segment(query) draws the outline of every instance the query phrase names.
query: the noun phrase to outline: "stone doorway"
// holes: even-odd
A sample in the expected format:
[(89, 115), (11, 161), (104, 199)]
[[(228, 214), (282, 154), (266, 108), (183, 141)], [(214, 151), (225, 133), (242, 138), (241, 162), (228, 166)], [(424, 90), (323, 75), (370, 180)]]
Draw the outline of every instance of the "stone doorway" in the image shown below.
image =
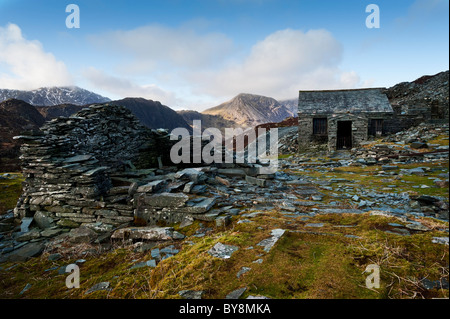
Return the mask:
[(337, 130), (336, 149), (338, 150), (347, 149), (351, 149), (352, 147), (352, 121), (338, 121), (337, 124)]

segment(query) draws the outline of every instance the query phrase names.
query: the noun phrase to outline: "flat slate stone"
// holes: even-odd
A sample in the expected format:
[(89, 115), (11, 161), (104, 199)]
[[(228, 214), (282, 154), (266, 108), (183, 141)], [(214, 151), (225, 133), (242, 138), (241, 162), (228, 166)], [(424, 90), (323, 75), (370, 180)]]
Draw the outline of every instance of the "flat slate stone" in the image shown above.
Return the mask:
[(263, 248), (265, 252), (269, 252), (271, 249), (283, 234), (284, 234), (285, 230), (281, 229), (273, 229), (271, 232), (272, 237), (263, 240), (259, 243), (256, 245), (261, 246), (265, 247)]
[(180, 291), (177, 293), (182, 297), (186, 299), (202, 299), (202, 294), (203, 296), (204, 291), (203, 291), (184, 290)]
[(236, 278), (240, 278), (240, 276), (241, 276), (245, 273), (251, 270), (251, 268), (247, 267), (242, 267), (238, 272), (236, 276), (238, 277)]
[(31, 284), (27, 283), (25, 287), (23, 289), (19, 294), (20, 295), (24, 294), (27, 290), (29, 290), (32, 286)]
[(102, 166), (103, 167), (98, 167), (94, 169), (88, 171), (82, 174), (85, 176), (91, 176), (97, 173), (102, 172), (108, 169), (108, 167)]
[(433, 237), (432, 239), (432, 243), (436, 243), (441, 244), (449, 245), (449, 237)]
[(245, 179), (248, 183), (262, 187), (265, 187), (267, 183), (268, 182), (264, 179), (262, 179), (254, 177), (247, 175), (246, 175)]
[(39, 242), (34, 242), (25, 245), (13, 251), (7, 255), (1, 257), (0, 262), (4, 261), (8, 261), (19, 262), (25, 261), (33, 257), (37, 257), (38, 256), (43, 252), (44, 248), (44, 244)]
[(410, 223), (405, 225), (406, 228), (413, 230), (424, 231), (428, 231), (429, 229), (429, 228), (418, 222), (412, 222)]
[(246, 298), (247, 299), (271, 299), (265, 296), (257, 296), (251, 295)]
[(364, 212), (363, 210), (355, 209), (322, 209), (318, 211), (321, 214), (342, 214), (346, 213), (353, 214), (359, 214)]
[(147, 205), (153, 207), (179, 207), (184, 205), (189, 199), (189, 198), (186, 194), (180, 193), (163, 193), (159, 194), (155, 194), (150, 196), (145, 197), (144, 201), (144, 205)]
[(297, 206), (313, 206), (319, 204), (319, 203), (311, 201), (300, 201), (293, 203)]
[(310, 224), (306, 224), (305, 227), (317, 227), (319, 228), (324, 226), (324, 224), (322, 223), (308, 223)]
[(41, 236), (39, 230), (35, 229), (32, 229), (32, 230), (23, 234), (16, 238), (16, 241), (21, 242), (29, 241), (35, 239), (39, 238)]
[(33, 217), (25, 217), (21, 219), (20, 231), (25, 233), (29, 231), (29, 227), (30, 225), (33, 221)]
[(96, 291), (104, 290), (108, 290), (110, 285), (110, 283), (108, 282), (101, 282), (97, 284), (88, 289), (85, 293), (85, 295), (89, 294)]
[(211, 248), (208, 252), (211, 255), (218, 258), (226, 259), (230, 258), (233, 253), (238, 250), (238, 246), (226, 245), (219, 242)]
[(155, 241), (162, 240), (168, 240), (181, 239), (185, 236), (175, 231), (174, 231), (172, 227), (165, 227), (149, 226), (144, 227), (129, 227), (116, 230), (111, 236), (112, 239), (131, 239)]
[(246, 173), (243, 169), (225, 168), (223, 169), (218, 169), (218, 171), (217, 171), (219, 174), (235, 176), (245, 176), (246, 174)]
[(244, 288), (239, 288), (233, 291), (226, 296), (225, 299), (239, 299), (242, 295), (247, 289), (246, 287), (242, 287)]
[(155, 180), (137, 188), (137, 192), (140, 193), (154, 192), (160, 189), (165, 185), (168, 183), (164, 180)]
[(130, 270), (132, 269), (136, 269), (146, 267), (152, 267), (152, 268), (156, 267), (156, 261), (152, 259), (151, 260), (143, 262), (141, 262), (137, 263), (130, 268)]
[(209, 198), (205, 198), (199, 201), (200, 202), (195, 202), (191, 201), (186, 204), (189, 206), (181, 208), (182, 211), (188, 213), (195, 214), (199, 214), (207, 212), (207, 211), (213, 207), (216, 201), (216, 198), (213, 197)]
[(66, 163), (73, 163), (86, 161), (92, 158), (92, 155), (78, 155), (69, 158), (64, 161)]
[(80, 227), (78, 228), (74, 228), (68, 233), (69, 239), (70, 242), (75, 243), (87, 243), (91, 242), (97, 238), (98, 234), (93, 230), (89, 228), (85, 227)]

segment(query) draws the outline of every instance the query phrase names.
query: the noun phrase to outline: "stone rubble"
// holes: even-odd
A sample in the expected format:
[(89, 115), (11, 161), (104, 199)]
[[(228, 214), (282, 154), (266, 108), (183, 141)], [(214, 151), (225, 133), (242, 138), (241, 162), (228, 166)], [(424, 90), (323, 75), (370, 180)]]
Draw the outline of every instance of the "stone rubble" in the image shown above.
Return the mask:
[[(287, 173), (281, 169), (292, 169), (301, 173), (306, 170), (329, 172), (334, 168), (356, 165), (379, 165), (379, 175), (386, 179), (386, 183), (402, 174), (426, 176), (430, 169), (426, 166), (402, 171), (398, 165), (405, 163), (430, 162), (448, 157), (448, 151), (416, 157), (402, 156), (413, 149), (399, 141), (388, 141), (401, 146), (392, 148), (375, 144), (370, 148), (360, 148), (337, 160), (311, 160), (305, 156), (292, 155), (289, 159), (279, 160), (280, 170), (270, 175), (259, 174), (260, 165), (238, 164), (207, 166), (202, 163), (194, 167), (178, 167), (167, 161), (163, 152), (155, 154), (155, 149), (167, 149), (171, 142), (168, 133), (161, 130), (142, 129), (132, 116), (120, 107), (108, 109), (94, 106), (69, 118), (59, 118), (43, 127), (41, 135), (23, 136), (25, 142), (23, 152), (25, 181), (24, 191), (14, 212), (0, 216), (0, 261), (24, 261), (40, 254), (47, 248), (65, 244), (96, 243), (106, 247), (112, 243), (132, 243), (138, 252), (150, 251), (151, 259), (136, 262), (131, 268), (155, 267), (160, 261), (179, 253), (178, 245), (154, 249), (154, 243), (167, 242), (176, 245), (185, 238), (182, 230), (196, 221), (212, 222), (218, 230), (225, 228), (237, 218), (239, 223), (249, 223), (265, 214), (267, 210), (276, 209), (287, 219), (301, 217), (305, 220), (318, 214), (365, 213), (393, 217), (406, 224), (391, 225), (392, 233), (405, 236), (430, 230), (426, 226), (414, 221), (415, 217), (430, 216), (448, 221), (448, 199), (435, 196), (419, 196), (361, 188), (350, 180), (336, 178), (322, 179)], [(439, 127), (421, 126), (419, 143), (427, 143), (428, 151), (440, 148), (428, 142), (440, 134), (448, 134), (448, 126)], [(212, 257), (228, 259), (240, 248), (218, 242), (207, 251)], [(287, 230), (278, 228), (270, 231), (270, 236), (258, 244), (267, 254)], [(213, 229), (199, 223), (199, 228), (191, 237), (203, 237)], [(203, 291), (181, 291), (182, 298), (201, 298)], [(415, 134), (415, 128), (408, 132), (385, 138), (400, 139)], [(448, 245), (448, 237), (433, 237), (433, 243)], [(230, 293), (230, 297), (239, 298), (245, 291), (244, 287)], [(324, 223), (306, 223), (304, 227), (319, 228), (324, 227)], [(238, 278), (252, 268), (244, 266), (237, 274)], [(352, 208), (343, 208), (343, 202), (352, 201)], [(110, 119), (118, 125), (107, 130)], [(167, 225), (178, 224), (180, 233)], [(333, 201), (324, 201), (326, 190)], [(140, 143), (136, 143), (132, 136), (140, 136)], [(264, 259), (260, 258), (252, 263), (262, 263)], [(439, 177), (448, 181), (448, 174)]]
[[(219, 164), (208, 167), (201, 163), (194, 167), (175, 166), (169, 159), (170, 148), (177, 140), (171, 140), (171, 135), (165, 130), (151, 130), (143, 127), (130, 111), (123, 107), (112, 105), (93, 105), (69, 117), (59, 117), (45, 124), (40, 131), (17, 137), (23, 141), (21, 158), (25, 180), (22, 194), (13, 212), (0, 217), (0, 232), (6, 232), (0, 245), (0, 259), (15, 258), (15, 251), (30, 242), (46, 243), (53, 239), (66, 238), (71, 244), (86, 243), (107, 243), (112, 240), (123, 240), (124, 234), (133, 234), (131, 240), (170, 240), (183, 238), (182, 234), (174, 232), (174, 236), (142, 235), (136, 235), (129, 227), (154, 226), (161, 223), (168, 224), (183, 222), (187, 225), (195, 220), (216, 221), (216, 227), (225, 227), (231, 222), (231, 217), (239, 213), (240, 207), (256, 201), (247, 195), (252, 193), (262, 197), (274, 175), (261, 174), (265, 166), (257, 163)], [(16, 222), (21, 222), (21, 229), (14, 228)], [(154, 228), (155, 233), (167, 230)], [(228, 200), (233, 195), (237, 195), (233, 201)], [(201, 232), (197, 236), (206, 234)]]

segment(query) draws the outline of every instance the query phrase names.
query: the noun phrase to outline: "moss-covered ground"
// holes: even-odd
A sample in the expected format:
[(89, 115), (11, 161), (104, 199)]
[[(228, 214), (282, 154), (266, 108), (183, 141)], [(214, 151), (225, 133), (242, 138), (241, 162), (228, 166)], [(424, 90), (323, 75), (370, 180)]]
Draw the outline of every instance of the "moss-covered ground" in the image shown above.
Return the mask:
[[(275, 209), (252, 218), (252, 223), (237, 223), (238, 217), (225, 229), (217, 229), (211, 224), (212, 231), (202, 238), (190, 237), (181, 242), (161, 243), (160, 247), (174, 244), (180, 249), (179, 253), (158, 263), (156, 268), (149, 267), (130, 269), (135, 263), (151, 259), (150, 252), (137, 253), (130, 247), (119, 248), (107, 253), (85, 257), (86, 261), (80, 265), (80, 288), (68, 289), (65, 284), (68, 274), (57, 272), (62, 267), (75, 262), (81, 255), (66, 256), (58, 261), (50, 261), (47, 253), (23, 263), (6, 263), (1, 265), (0, 276), (0, 298), (181, 298), (177, 293), (182, 290), (204, 290), (203, 298), (223, 298), (236, 288), (247, 287), (243, 297), (250, 295), (262, 295), (272, 298), (353, 298), (417, 298), (448, 297), (448, 290), (441, 289), (425, 290), (419, 282), (424, 278), (434, 281), (448, 277), (449, 246), (432, 242), (433, 237), (447, 236), (448, 223), (429, 218), (420, 219), (432, 230), (425, 232), (416, 232), (408, 236), (385, 232), (396, 228), (388, 224), (401, 223), (394, 218), (365, 214), (335, 214), (317, 215), (306, 220), (303, 216), (288, 218)], [(228, 259), (221, 259), (211, 256), (207, 251), (218, 242), (238, 246), (238, 250)], [(270, 236), (270, 229), (285, 228), (285, 234), (267, 254), (257, 243)], [(365, 282), (367, 276), (366, 267), (373, 264), (380, 266), (380, 288), (367, 288)], [(109, 281), (111, 289), (85, 294), (90, 287), (102, 281)], [(186, 228), (179, 231), (188, 232), (199, 228), (198, 222)], [(237, 274), (242, 267), (248, 267), (252, 269), (237, 278)], [(320, 223), (324, 226), (316, 229), (308, 224)], [(19, 294), (27, 284), (32, 285), (26, 292)], [(262, 259), (262, 263), (254, 263), (257, 259)]]
[(6, 211), (15, 207), (22, 190), (22, 186), (23, 178), (22, 174), (16, 173), (9, 173), (11, 176), (11, 178), (0, 179), (0, 215), (6, 213)]
[[(179, 225), (173, 225), (175, 229), (187, 236), (185, 240), (159, 243), (154, 248), (174, 245), (181, 252), (159, 262), (155, 268), (149, 267), (130, 269), (136, 263), (152, 259), (150, 251), (137, 253), (133, 246), (112, 243), (118, 247), (106, 253), (94, 253), (99, 247), (84, 244), (56, 261), (49, 260), (49, 252), (45, 252), (39, 257), (20, 263), (11, 262), (0, 264), (0, 298), (181, 298), (178, 292), (182, 290), (204, 290), (203, 299), (223, 298), (233, 290), (243, 287), (247, 288), (242, 298), (252, 295), (261, 295), (271, 298), (295, 299), (312, 298), (342, 299), (427, 298), (449, 298), (449, 291), (438, 286), (433, 289), (425, 289), (420, 281), (426, 279), (435, 282), (448, 280), (449, 268), (449, 246), (433, 242), (433, 237), (448, 237), (448, 222), (424, 216), (416, 220), (428, 227), (428, 231), (411, 231), (409, 236), (397, 231), (407, 224), (393, 217), (377, 216), (368, 212), (360, 214), (321, 214), (317, 204), (318, 212), (315, 216), (288, 214), (277, 209), (268, 210), (254, 217), (233, 216), (231, 224), (224, 228), (216, 228), (214, 222), (196, 222), (179, 230)], [(448, 173), (448, 160), (430, 163), (398, 164), (398, 175), (380, 174), (381, 165), (314, 169), (305, 167), (317, 159), (302, 164), (303, 171), (286, 169), (286, 172), (315, 180), (344, 179), (355, 188), (383, 192), (394, 192), (448, 197), (448, 187), (438, 188), (433, 181), (440, 173)], [(20, 193), (21, 178), (0, 181), (0, 212), (13, 208)], [(80, 288), (66, 288), (67, 273), (57, 271), (83, 257), (86, 262), (80, 263)], [(210, 255), (207, 251), (218, 242), (239, 247), (229, 259), (220, 259)], [(285, 229), (284, 234), (268, 253), (256, 244), (269, 237), (270, 231), (277, 228)], [(366, 278), (371, 274), (365, 271), (371, 264), (380, 268), (380, 288), (366, 287)], [(400, 169), (411, 169), (416, 167), (427, 167), (425, 176), (401, 174)], [(86, 294), (89, 288), (98, 283), (110, 282), (110, 289)], [(337, 191), (317, 188), (326, 196), (322, 202), (326, 204), (333, 199), (332, 194)], [(194, 237), (196, 232), (201, 226), (213, 229), (203, 237)], [(238, 278), (237, 274), (244, 267), (252, 268)], [(252, 222), (237, 223), (246, 218)], [(436, 139), (436, 143), (446, 144), (440, 139)], [(396, 185), (387, 191), (386, 185)], [(241, 213), (252, 212), (243, 208)], [(21, 292), (28, 285), (28, 290)]]

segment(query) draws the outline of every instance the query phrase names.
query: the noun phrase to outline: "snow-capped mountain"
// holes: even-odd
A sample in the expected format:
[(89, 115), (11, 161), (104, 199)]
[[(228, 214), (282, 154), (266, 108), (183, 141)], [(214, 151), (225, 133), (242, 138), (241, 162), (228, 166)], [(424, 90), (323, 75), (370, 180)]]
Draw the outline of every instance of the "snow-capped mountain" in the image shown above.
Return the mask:
[(75, 86), (69, 87), (46, 87), (28, 91), (4, 89), (0, 89), (0, 102), (4, 101), (10, 98), (12, 98), (24, 101), (32, 105), (39, 106), (50, 106), (62, 104), (67, 104), (84, 105), (94, 103), (99, 103), (110, 102), (109, 98), (104, 97), (92, 92)]

